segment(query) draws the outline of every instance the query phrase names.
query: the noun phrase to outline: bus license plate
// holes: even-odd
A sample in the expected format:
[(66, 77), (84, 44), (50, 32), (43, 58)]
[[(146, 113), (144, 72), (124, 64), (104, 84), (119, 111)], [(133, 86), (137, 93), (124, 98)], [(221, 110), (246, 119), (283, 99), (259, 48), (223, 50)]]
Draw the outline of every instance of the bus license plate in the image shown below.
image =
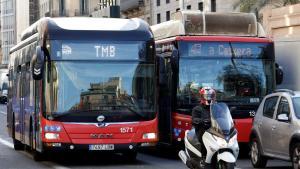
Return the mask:
[(97, 145), (89, 145), (89, 150), (114, 150), (114, 145), (112, 144), (101, 144)]

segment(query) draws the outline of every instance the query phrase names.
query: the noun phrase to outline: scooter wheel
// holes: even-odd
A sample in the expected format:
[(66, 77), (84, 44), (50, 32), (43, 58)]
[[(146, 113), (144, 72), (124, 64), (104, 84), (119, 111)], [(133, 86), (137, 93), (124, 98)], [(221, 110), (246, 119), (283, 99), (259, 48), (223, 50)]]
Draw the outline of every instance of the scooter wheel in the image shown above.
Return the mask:
[(217, 169), (234, 169), (235, 164), (233, 163), (228, 163), (223, 161), (219, 161), (217, 167)]

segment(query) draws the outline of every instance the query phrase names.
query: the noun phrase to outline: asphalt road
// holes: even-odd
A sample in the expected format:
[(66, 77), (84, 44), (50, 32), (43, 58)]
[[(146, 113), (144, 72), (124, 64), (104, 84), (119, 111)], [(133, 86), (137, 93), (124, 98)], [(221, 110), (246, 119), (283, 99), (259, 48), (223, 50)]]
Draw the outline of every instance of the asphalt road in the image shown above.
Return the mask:
[[(6, 105), (0, 105), (0, 169), (45, 169), (49, 168), (60, 169), (67, 169), (71, 168), (80, 169), (103, 169), (101, 168), (110, 169), (180, 169), (186, 169), (185, 165), (178, 159), (176, 154), (172, 154), (172, 153), (165, 150), (159, 150), (148, 152), (139, 153), (136, 162), (130, 163), (124, 160), (121, 155), (115, 154), (84, 154), (80, 153), (72, 154), (56, 154), (49, 158), (45, 161), (41, 162), (35, 162), (32, 158), (31, 154), (27, 152), (23, 151), (16, 151), (13, 149), (12, 140), (8, 136), (6, 128)], [(268, 163), (267, 168), (272, 169), (291, 169), (291, 163), (277, 160), (270, 160)], [(248, 169), (252, 168), (250, 161), (248, 158), (245, 157), (238, 160), (236, 168), (239, 169), (239, 168)]]

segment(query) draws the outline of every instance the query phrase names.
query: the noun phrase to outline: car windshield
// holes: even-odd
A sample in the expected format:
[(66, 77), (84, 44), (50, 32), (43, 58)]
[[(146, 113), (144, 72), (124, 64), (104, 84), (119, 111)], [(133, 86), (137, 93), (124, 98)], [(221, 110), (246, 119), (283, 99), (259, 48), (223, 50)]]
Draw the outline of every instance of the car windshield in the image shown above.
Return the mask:
[(294, 97), (293, 100), (294, 109), (296, 117), (299, 119), (300, 119), (300, 97)]
[(48, 71), (49, 64), (46, 63), (46, 72), (48, 72), (47, 82), (45, 85), (46, 92), (45, 97), (46, 113), (58, 118), (63, 117), (67, 120), (79, 121), (83, 120), (87, 122), (96, 120), (97, 115), (102, 114), (106, 116), (107, 121), (132, 121), (137, 120), (150, 119), (154, 117), (154, 93), (154, 64), (143, 64), (138, 62), (122, 63), (79, 61), (51, 61), (51, 70)]

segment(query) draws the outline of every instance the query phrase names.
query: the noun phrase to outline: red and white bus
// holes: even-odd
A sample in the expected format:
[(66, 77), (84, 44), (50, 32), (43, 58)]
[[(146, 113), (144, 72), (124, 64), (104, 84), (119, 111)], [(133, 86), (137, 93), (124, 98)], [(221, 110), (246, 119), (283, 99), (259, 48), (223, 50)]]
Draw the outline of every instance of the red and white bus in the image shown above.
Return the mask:
[(223, 14), (225, 13), (203, 13), (199, 11), (179, 11), (174, 16), (174, 20), (168, 21), (151, 27), (155, 36), (157, 56), (159, 93), (158, 101), (159, 107), (159, 129), (160, 133), (159, 138), (162, 143), (171, 144), (178, 143), (183, 140), (185, 131), (191, 128), (191, 112), (194, 107), (199, 104), (199, 91), (202, 87), (209, 86), (215, 89), (217, 93), (217, 101), (224, 102), (229, 106), (238, 131), (238, 141), (246, 144), (249, 140), (250, 131), (252, 124), (252, 119), (259, 104), (263, 97), (274, 90), (276, 82), (274, 47), (273, 41), (265, 37), (263, 30), (260, 25), (256, 22), (256, 18), (253, 14), (239, 13)]
[(45, 152), (58, 151), (74, 151), (78, 150), (97, 151), (110, 151), (124, 153), (126, 158), (135, 159), (138, 148), (142, 146), (154, 146), (158, 140), (156, 104), (155, 57), (154, 38), (148, 24), (139, 19), (66, 18), (44, 18), (35, 23), (23, 33), (22, 41), (12, 48), (10, 53), (9, 74), (8, 115), (7, 121), (9, 134), (13, 138), (14, 148), (20, 150), (27, 146), (33, 150), (34, 159), (40, 159)]

